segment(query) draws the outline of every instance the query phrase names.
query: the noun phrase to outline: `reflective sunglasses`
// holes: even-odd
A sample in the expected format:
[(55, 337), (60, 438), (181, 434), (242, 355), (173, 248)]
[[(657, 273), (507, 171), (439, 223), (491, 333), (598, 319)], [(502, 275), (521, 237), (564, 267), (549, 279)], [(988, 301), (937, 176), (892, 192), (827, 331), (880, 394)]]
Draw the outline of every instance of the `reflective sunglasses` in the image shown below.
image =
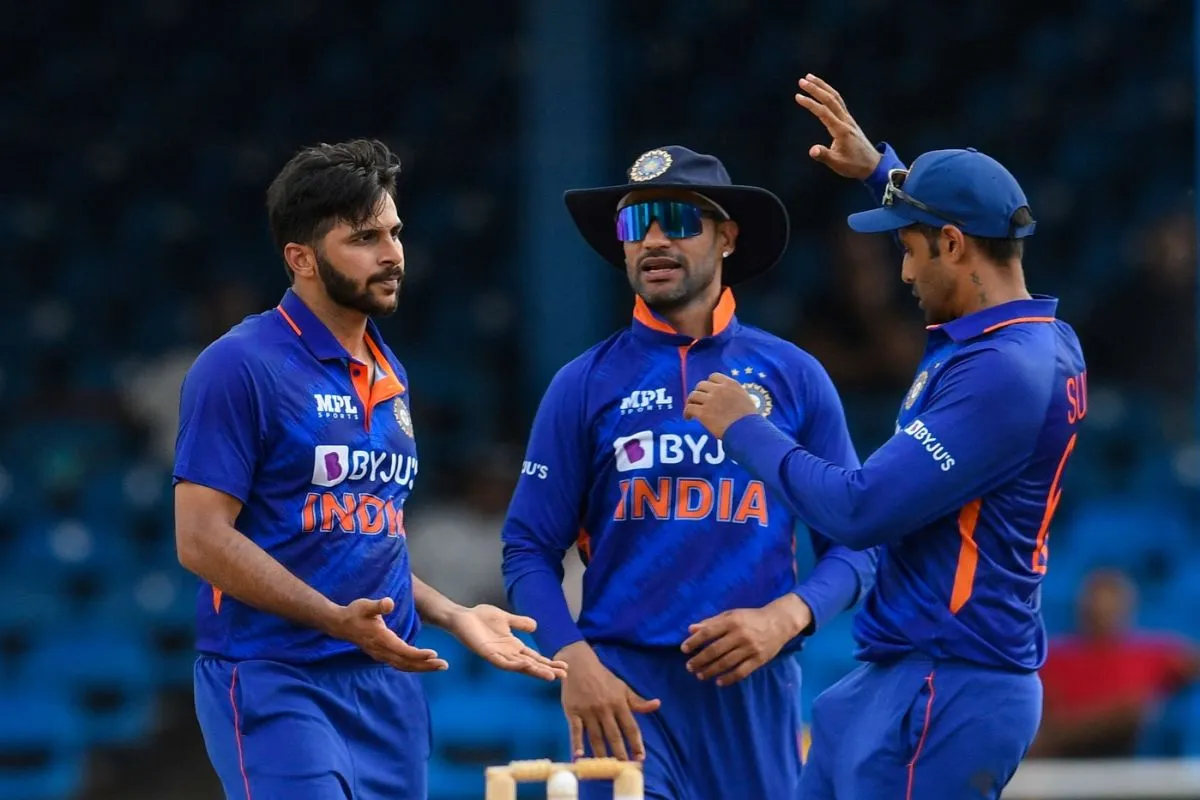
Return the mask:
[(914, 198), (901, 189), (908, 175), (908, 170), (896, 168), (888, 171), (888, 182), (884, 192), (882, 203), (883, 207), (891, 207), (898, 201), (962, 228), (963, 223), (955, 218), (928, 205)]
[(621, 209), (616, 214), (616, 228), (618, 240), (624, 242), (637, 242), (643, 240), (652, 222), (657, 221), (665, 236), (672, 239), (690, 238), (699, 235), (702, 231), (702, 221), (705, 216), (717, 217), (716, 213), (694, 204), (677, 200), (661, 199), (632, 204)]

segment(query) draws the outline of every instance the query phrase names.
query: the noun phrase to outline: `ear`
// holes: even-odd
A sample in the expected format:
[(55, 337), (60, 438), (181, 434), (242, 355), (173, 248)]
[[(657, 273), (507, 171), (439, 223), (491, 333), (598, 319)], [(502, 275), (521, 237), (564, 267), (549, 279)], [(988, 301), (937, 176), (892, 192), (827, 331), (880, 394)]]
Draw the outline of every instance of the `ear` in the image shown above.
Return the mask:
[(736, 242), (739, 231), (737, 223), (731, 220), (727, 220), (719, 223), (716, 230), (716, 243), (718, 248), (722, 253), (724, 258), (732, 255), (736, 248)]
[(310, 246), (292, 242), (287, 244), (283, 251), (283, 256), (287, 264), (296, 275), (310, 277), (316, 273), (316, 255), (314, 249)]
[(953, 225), (944, 225), (940, 231), (942, 259), (954, 262), (962, 260), (965, 256), (966, 237), (958, 227)]

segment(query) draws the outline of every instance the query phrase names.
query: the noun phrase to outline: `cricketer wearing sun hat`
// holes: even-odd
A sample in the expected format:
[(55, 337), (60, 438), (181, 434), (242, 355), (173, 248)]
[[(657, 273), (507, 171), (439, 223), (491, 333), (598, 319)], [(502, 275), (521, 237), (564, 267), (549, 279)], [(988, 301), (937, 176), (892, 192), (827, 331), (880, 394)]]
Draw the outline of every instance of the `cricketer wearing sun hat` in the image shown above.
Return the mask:
[(824, 99), (841, 113), (821, 116), (841, 156), (825, 160), (840, 175), (864, 178), (881, 207), (848, 217), (855, 231), (896, 234), (904, 252), (902, 279), (913, 286), (929, 321), (927, 349), (896, 419), (896, 434), (856, 469), (833, 464), (751, 410), (741, 389), (718, 376), (697, 386), (684, 412), (722, 440), (727, 452), (792, 507), (802, 521), (850, 548), (880, 547), (877, 580), (854, 624), (859, 658), (867, 663), (817, 697), (813, 711), (812, 745), (804, 773), (801, 797), (998, 798), (1030, 746), (1040, 720), (1042, 693), (1037, 673), (1046, 656), (1046, 635), (1039, 611), (1041, 582), (1047, 570), (1049, 530), (1086, 407), (1086, 368), (1075, 332), (1055, 316), (1056, 300), (1026, 292), (1022, 264), (1023, 243), (1035, 226), (1026, 196), (1011, 173), (991, 157), (970, 148), (924, 153), (907, 169), (889, 146), (874, 148), (831, 92)]
[[(795, 514), (729, 458), (719, 441), (682, 415), (684, 399), (699, 379), (720, 370), (752, 396), (758, 412), (807, 448), (846, 468), (858, 467), (839, 399), (825, 371), (811, 356), (789, 343), (737, 320), (731, 286), (763, 274), (778, 262), (788, 243), (788, 214), (779, 199), (763, 188), (733, 184), (720, 160), (677, 145), (650, 150), (635, 161), (621, 185), (566, 192), (566, 206), (584, 238), (609, 263), (625, 270), (636, 296), (632, 323), (563, 367), (548, 387), (533, 422), (524, 468), (503, 529), (505, 582), (513, 604), (538, 620), (537, 640), (543, 653), (559, 653), (570, 667), (562, 698), (574, 752), (644, 759), (647, 798), (794, 797), (799, 782), (799, 670), (793, 658), (805, 638), (852, 604), (871, 585), (875, 554), (833, 545), (816, 530), (808, 535), (817, 560), (807, 576), (795, 573)], [(574, 545), (587, 563), (579, 622), (572, 621), (561, 587), (563, 555)], [(582, 796), (606, 797), (607, 787), (585, 785)]]

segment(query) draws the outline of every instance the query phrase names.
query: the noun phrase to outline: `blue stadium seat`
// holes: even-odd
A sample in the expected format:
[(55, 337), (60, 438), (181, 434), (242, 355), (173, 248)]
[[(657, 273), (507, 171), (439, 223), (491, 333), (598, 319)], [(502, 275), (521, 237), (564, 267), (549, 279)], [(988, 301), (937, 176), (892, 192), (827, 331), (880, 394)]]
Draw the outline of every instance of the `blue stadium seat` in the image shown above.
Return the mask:
[(0, 800), (63, 800), (74, 795), (83, 782), (85, 733), (83, 720), (66, 696), (53, 690), (43, 691), (25, 686), (0, 690)]
[(547, 758), (562, 760), (570, 758), (569, 738), (560, 706), (556, 702), (541, 701), (509, 693), (486, 692), (465, 687), (458, 691), (430, 697), (434, 750), (430, 763), (430, 795), (434, 797), (477, 797), (482, 793), (484, 768), (490, 764), (502, 764), (514, 759)]
[(111, 587), (94, 610), (91, 618), (97, 624), (121, 627), (137, 631), (145, 637), (152, 664), (153, 684), (157, 688), (190, 686), (195, 659), (195, 615), (198, 580), (175, 564), (164, 568), (151, 568)]
[(1175, 758), (1200, 755), (1200, 687), (1190, 686), (1168, 697), (1150, 711), (1137, 742), (1137, 755), (1141, 757)]
[(1178, 700), (1183, 731), (1180, 756), (1194, 758), (1200, 757), (1200, 690), (1194, 687), (1181, 694)]
[(473, 667), (473, 662), (479, 659), (450, 634), (439, 628), (426, 625), (422, 629), (414, 643), (418, 647), (433, 649), (450, 665), (448, 671), (424, 675), (422, 681), (427, 695), (434, 696), (447, 692), (456, 692), (469, 677)]
[(64, 692), (83, 714), (87, 741), (92, 744), (129, 744), (151, 730), (155, 677), (151, 653), (144, 640), (135, 633), (115, 628), (99, 629), (92, 626), (56, 628), (52, 635), (36, 644), (23, 665), (22, 685)]
[(1177, 509), (1165, 504), (1148, 504), (1138, 498), (1118, 497), (1095, 498), (1077, 508), (1074, 514), (1051, 533), (1051, 547), (1059, 559), (1067, 557), (1078, 560), (1087, 566), (1113, 566), (1127, 569), (1138, 581), (1156, 578), (1175, 561), (1185, 556), (1192, 546), (1186, 518)]

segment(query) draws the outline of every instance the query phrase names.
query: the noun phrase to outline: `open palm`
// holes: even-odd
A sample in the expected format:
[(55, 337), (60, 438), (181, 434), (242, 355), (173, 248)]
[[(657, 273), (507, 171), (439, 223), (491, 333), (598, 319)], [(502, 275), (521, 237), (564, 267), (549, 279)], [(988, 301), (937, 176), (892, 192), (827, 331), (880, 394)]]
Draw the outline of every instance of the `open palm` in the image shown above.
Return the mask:
[(529, 633), (536, 629), (536, 621), (531, 618), (512, 614), (492, 605), (480, 604), (460, 612), (450, 627), (451, 631), (460, 642), (496, 667), (550, 681), (563, 678), (566, 674), (566, 663), (558, 661), (553, 661), (530, 647), (513, 633), (514, 629)]
[(810, 112), (823, 124), (831, 138), (830, 146), (814, 145), (809, 150), (810, 157), (824, 164), (842, 177), (863, 180), (870, 176), (879, 162), (881, 155), (849, 112), (847, 105), (836, 89), (819, 77), (810, 73), (798, 82), (802, 92), (795, 95), (796, 103)]

